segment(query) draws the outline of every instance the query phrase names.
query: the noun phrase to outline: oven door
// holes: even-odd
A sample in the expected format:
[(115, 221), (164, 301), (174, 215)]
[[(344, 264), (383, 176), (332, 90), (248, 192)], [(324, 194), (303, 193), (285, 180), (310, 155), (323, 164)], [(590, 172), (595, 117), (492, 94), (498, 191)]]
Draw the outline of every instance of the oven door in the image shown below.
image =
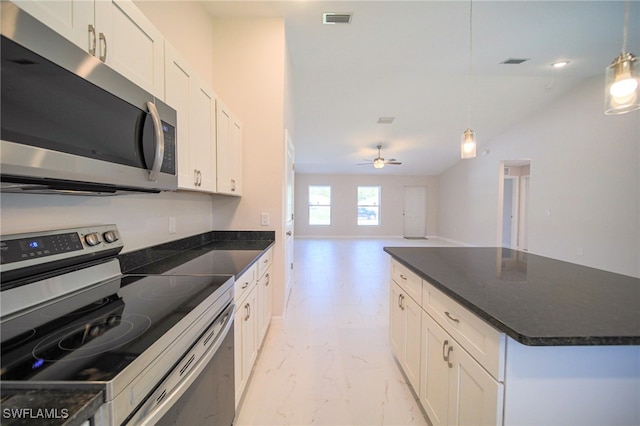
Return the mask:
[(217, 318), (159, 385), (125, 425), (185, 425), (210, 424), (223, 426), (232, 425), (235, 417), (234, 346), (234, 321), (235, 305), (230, 304)]

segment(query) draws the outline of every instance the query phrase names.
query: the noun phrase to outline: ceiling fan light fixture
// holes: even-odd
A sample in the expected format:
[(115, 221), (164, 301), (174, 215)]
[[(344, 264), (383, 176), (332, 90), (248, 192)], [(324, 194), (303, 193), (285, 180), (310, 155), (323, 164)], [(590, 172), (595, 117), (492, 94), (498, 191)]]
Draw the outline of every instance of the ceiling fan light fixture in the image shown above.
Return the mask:
[(383, 168), (385, 164), (384, 159), (380, 158), (376, 158), (373, 162), (373, 164), (374, 168), (379, 169)]
[(475, 135), (474, 131), (470, 129), (466, 129), (463, 133), (461, 139), (461, 159), (470, 159), (476, 157), (476, 151), (477, 147)]

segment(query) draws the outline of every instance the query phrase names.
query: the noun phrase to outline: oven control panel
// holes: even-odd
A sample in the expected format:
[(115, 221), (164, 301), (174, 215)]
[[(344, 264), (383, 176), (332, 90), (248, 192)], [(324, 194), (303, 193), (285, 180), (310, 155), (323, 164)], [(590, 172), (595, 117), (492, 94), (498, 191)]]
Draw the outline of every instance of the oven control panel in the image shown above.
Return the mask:
[(0, 242), (0, 262), (2, 273), (9, 270), (88, 255), (96, 256), (103, 252), (119, 252), (123, 246), (116, 225), (101, 225), (97, 226), (31, 233), (7, 235), (2, 236)]

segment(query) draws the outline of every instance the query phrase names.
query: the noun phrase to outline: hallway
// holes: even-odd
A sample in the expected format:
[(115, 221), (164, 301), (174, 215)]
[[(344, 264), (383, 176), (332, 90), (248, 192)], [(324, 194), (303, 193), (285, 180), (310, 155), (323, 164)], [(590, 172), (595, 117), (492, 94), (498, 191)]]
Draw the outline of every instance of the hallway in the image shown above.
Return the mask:
[(236, 425), (426, 425), (424, 416), (393, 357), (388, 341), (389, 256), (381, 249), (385, 246), (440, 246), (452, 244), (437, 240), (369, 239), (297, 239), (295, 243), (295, 281), (285, 317), (273, 319), (236, 420)]

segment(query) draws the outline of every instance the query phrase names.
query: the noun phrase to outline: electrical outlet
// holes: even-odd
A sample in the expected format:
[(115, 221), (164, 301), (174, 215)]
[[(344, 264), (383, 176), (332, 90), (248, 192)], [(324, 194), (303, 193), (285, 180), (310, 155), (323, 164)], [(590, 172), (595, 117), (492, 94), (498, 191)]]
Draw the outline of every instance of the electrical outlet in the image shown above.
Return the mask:
[(264, 226), (268, 226), (270, 223), (269, 213), (261, 213), (260, 220), (261, 225)]
[(169, 234), (175, 234), (176, 232), (176, 218), (174, 217), (169, 217)]

